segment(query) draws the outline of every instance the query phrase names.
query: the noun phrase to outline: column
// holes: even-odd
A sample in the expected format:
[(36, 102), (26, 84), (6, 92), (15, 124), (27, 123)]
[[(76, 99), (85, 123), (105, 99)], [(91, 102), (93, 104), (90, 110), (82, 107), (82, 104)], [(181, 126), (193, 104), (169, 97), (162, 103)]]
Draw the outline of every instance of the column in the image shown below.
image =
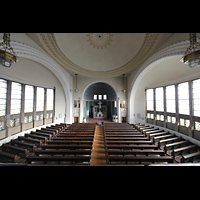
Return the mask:
[(121, 113), (120, 102), (120, 98), (118, 96), (117, 105), (117, 112), (118, 118), (118, 122), (121, 123)]
[(82, 123), (83, 121), (83, 101), (81, 97), (80, 100), (80, 110), (79, 123)]

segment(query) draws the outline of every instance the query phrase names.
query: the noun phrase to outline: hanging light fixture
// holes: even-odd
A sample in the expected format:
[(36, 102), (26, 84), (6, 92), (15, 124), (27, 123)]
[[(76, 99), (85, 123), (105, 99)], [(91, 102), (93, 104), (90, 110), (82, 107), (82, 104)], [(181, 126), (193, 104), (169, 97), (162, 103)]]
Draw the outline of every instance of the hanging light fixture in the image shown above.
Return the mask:
[(10, 45), (10, 33), (4, 33), (3, 38), (3, 42), (0, 43), (0, 64), (4, 66), (5, 67), (10, 67), (12, 63), (16, 62), (18, 58), (17, 57), (13, 49)]
[(200, 65), (200, 44), (198, 41), (197, 43), (196, 33), (190, 33), (190, 45), (187, 49), (184, 56), (181, 61), (186, 64), (188, 64), (189, 67), (192, 68)]
[(124, 92), (126, 92), (125, 85), (125, 74), (123, 74), (123, 87), (122, 92), (126, 93)]
[(78, 92), (79, 91), (77, 87), (77, 75), (79, 74), (75, 74), (76, 78), (76, 89), (73, 91)]

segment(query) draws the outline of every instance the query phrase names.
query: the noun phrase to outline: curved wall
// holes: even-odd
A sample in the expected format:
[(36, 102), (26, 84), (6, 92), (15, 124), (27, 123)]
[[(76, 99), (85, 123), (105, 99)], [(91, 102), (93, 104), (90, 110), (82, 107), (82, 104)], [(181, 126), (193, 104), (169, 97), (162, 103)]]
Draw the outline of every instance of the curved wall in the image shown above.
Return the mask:
[(129, 77), (129, 80), (131, 79), (131, 82), (129, 81), (129, 97), (128, 95), (129, 103), (129, 108), (128, 119), (129, 123), (145, 123), (145, 89), (150, 88), (169, 85), (186, 81), (194, 79), (200, 77), (200, 67), (190, 68), (186, 65), (181, 62), (180, 61), (186, 49), (189, 45), (189, 41), (183, 41), (176, 44), (170, 46), (162, 50), (155, 54), (142, 65), (140, 69)]

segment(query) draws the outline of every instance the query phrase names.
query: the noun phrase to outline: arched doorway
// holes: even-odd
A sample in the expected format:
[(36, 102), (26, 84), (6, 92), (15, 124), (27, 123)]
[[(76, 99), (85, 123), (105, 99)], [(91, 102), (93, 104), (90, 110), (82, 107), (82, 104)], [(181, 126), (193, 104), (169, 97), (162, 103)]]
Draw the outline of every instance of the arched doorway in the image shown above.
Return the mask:
[(95, 82), (86, 87), (85, 91), (83, 92), (82, 113), (83, 119), (88, 122), (91, 121), (111, 121), (113, 120), (113, 116), (117, 116), (117, 95), (113, 87), (108, 84), (104, 82)]

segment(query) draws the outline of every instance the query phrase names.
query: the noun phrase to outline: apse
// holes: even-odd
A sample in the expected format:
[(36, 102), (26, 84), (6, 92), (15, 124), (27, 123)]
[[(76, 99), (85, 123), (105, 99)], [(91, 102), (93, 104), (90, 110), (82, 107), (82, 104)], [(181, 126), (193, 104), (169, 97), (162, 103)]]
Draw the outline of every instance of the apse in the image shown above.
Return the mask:
[[(84, 93), (84, 97), (83, 95), (84, 100), (94, 100), (94, 95), (97, 95), (97, 97), (100, 95), (102, 95), (102, 98), (105, 94), (107, 97), (106, 101), (107, 100), (116, 100), (117, 98), (116, 92), (115, 91), (109, 84), (102, 82), (97, 82), (95, 83), (91, 84), (93, 85), (88, 86)], [(97, 99), (98, 101), (98, 98)], [(102, 99), (103, 101), (103, 98)]]

